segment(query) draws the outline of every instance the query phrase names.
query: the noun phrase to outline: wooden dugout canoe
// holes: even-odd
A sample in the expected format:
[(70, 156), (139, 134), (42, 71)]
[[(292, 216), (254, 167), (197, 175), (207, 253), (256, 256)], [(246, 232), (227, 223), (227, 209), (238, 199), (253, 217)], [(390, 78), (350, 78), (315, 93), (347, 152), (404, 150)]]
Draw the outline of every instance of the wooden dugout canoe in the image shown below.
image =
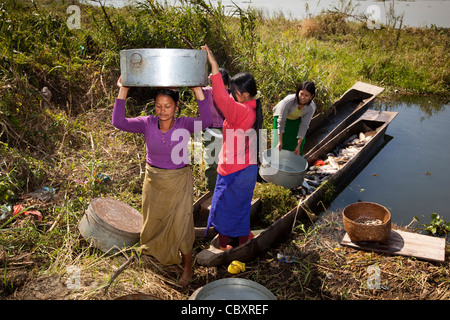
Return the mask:
[[(351, 87), (344, 94), (325, 111), (314, 116), (311, 121), (307, 134), (304, 148), (305, 158), (306, 158), (350, 124), (358, 118), (366, 111), (373, 101), (384, 89), (384, 88), (361, 82), (357, 82)], [(196, 240), (207, 239), (212, 239), (217, 233), (215, 229), (211, 227), (206, 233), (206, 225), (209, 213), (209, 207), (213, 193), (209, 192), (198, 199), (194, 204), (193, 209)], [(259, 210), (260, 204), (260, 199), (253, 199), (252, 206), (251, 217)]]
[(312, 162), (325, 157), (331, 151), (347, 139), (352, 135), (361, 132), (375, 131), (376, 132), (370, 141), (365, 144), (363, 148), (334, 174), (330, 176), (327, 182), (319, 187), (305, 199), (299, 203), (297, 207), (291, 210), (283, 216), (274, 222), (266, 229), (256, 233), (254, 238), (241, 245), (230, 250), (224, 251), (218, 249), (218, 239), (217, 237), (212, 240), (209, 248), (203, 250), (197, 254), (196, 261), (201, 265), (210, 267), (227, 264), (234, 260), (248, 262), (266, 250), (273, 244), (290, 234), (297, 218), (305, 215), (309, 213), (320, 213), (323, 208), (323, 200), (327, 191), (326, 185), (331, 183), (336, 193), (342, 190), (346, 184), (350, 182), (381, 148), (385, 144), (384, 137), (387, 127), (397, 114), (397, 112), (367, 110), (360, 118), (352, 123), (339, 133), (322, 144), (322, 146), (310, 153), (307, 160)]

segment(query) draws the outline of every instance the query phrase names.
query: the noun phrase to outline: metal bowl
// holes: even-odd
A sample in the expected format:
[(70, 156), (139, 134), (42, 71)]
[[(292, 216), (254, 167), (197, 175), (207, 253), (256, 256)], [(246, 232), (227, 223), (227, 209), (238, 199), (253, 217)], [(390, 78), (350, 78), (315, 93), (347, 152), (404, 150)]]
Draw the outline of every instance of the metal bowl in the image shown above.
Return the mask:
[(152, 87), (185, 87), (205, 86), (207, 83), (207, 56), (206, 51), (189, 49), (178, 49), (161, 48), (157, 49), (136, 49), (120, 50), (120, 57), (121, 78), (123, 86)]
[(190, 300), (276, 300), (275, 296), (265, 287), (253, 281), (240, 278), (227, 278), (214, 281), (196, 290), (190, 298)]
[(78, 228), (82, 236), (95, 247), (105, 252), (115, 248), (120, 249), (124, 247), (131, 247), (140, 241), (140, 233), (142, 226), (142, 215), (135, 209), (117, 200), (106, 198), (97, 198), (92, 200), (85, 213), (79, 223)]
[(261, 165), (259, 171), (260, 176), (266, 181), (288, 188), (296, 188), (302, 185), (308, 166), (308, 162), (301, 155), (296, 155), (292, 152), (287, 150), (269, 149), (262, 154), (261, 161)]

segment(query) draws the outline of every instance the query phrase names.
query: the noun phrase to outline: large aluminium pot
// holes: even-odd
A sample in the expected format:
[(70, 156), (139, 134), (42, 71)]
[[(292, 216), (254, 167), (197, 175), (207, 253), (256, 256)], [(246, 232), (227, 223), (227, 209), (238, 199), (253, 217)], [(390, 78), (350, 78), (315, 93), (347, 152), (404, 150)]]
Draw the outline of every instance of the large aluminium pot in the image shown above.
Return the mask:
[(207, 56), (206, 52), (201, 50), (187, 49), (153, 48), (149, 49), (136, 49), (120, 50), (120, 57), (121, 78), (123, 86), (152, 87), (186, 87), (205, 86), (207, 83)]
[(124, 203), (114, 199), (106, 198), (94, 198), (91, 202), (81, 220), (79, 221), (78, 228), (82, 236), (93, 246), (105, 252), (119, 250), (125, 247), (130, 247), (138, 243), (140, 239), (140, 235), (142, 224), (142, 216), (138, 211)]
[(204, 286), (197, 289), (188, 300), (276, 300), (276, 298), (270, 290), (254, 281), (242, 278), (225, 278), (223, 279), (216, 280)]
[(260, 176), (266, 181), (288, 188), (296, 188), (302, 185), (308, 166), (308, 162), (301, 155), (295, 155), (292, 151), (273, 149), (268, 149), (262, 154), (261, 165), (259, 171)]

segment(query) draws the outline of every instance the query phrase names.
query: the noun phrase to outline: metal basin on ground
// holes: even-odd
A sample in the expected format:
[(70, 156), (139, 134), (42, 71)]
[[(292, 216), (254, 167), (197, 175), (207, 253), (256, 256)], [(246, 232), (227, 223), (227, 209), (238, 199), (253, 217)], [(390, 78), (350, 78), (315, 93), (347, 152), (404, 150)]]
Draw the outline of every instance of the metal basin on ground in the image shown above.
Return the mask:
[(205, 86), (207, 83), (207, 56), (206, 52), (201, 50), (185, 49), (154, 48), (150, 49), (136, 49), (120, 50), (120, 57), (121, 78), (123, 86), (152, 87), (184, 87)]
[(302, 185), (308, 166), (308, 162), (301, 155), (296, 155), (292, 152), (287, 150), (269, 149), (262, 154), (261, 165), (259, 171), (260, 176), (266, 181), (288, 188), (296, 188)]
[(189, 299), (191, 300), (276, 300), (275, 296), (265, 287), (253, 281), (240, 278), (227, 278), (225, 279), (220, 279), (212, 282), (196, 290)]
[(115, 247), (119, 249), (132, 246), (139, 242), (142, 223), (142, 216), (137, 210), (117, 200), (106, 198), (97, 198), (92, 200), (90, 204), (78, 225), (79, 230), (82, 236), (95, 247), (105, 252), (109, 251)]

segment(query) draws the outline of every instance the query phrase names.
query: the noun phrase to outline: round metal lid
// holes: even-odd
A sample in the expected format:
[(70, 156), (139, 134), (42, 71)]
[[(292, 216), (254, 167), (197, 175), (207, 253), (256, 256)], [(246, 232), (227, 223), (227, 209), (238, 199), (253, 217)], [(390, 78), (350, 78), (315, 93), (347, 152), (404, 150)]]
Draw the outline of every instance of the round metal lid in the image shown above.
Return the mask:
[(114, 228), (125, 232), (136, 233), (140, 233), (142, 226), (142, 215), (138, 211), (126, 204), (117, 200), (106, 198), (97, 198), (92, 200), (88, 208), (95, 218), (99, 218), (104, 223)]

